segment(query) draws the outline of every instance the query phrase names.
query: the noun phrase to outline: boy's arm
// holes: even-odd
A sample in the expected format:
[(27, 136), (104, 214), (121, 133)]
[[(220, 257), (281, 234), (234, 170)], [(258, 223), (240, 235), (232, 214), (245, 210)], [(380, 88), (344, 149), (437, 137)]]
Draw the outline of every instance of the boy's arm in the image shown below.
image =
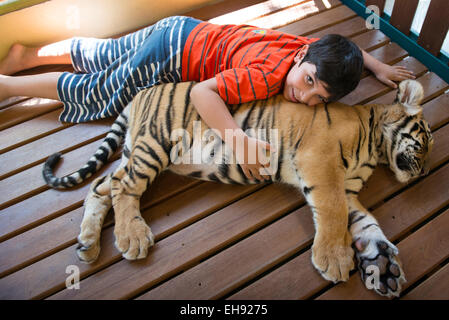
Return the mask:
[(243, 138), (245, 135), (244, 131), (240, 128), (233, 118), (226, 105), (218, 93), (217, 83), (215, 78), (211, 78), (195, 85), (191, 92), (191, 99), (194, 106), (204, 122), (210, 127), (219, 131), (223, 140), (225, 137), (225, 129), (232, 129), (236, 138)]
[(383, 63), (361, 49), (363, 56), (364, 62), (364, 66), (369, 69), (374, 73), (378, 80), (384, 83), (393, 88), (397, 88), (397, 84), (392, 81), (401, 81), (407, 79), (415, 79), (413, 73), (406, 68), (402, 66), (392, 66)]
[[(217, 83), (215, 78), (211, 78), (195, 85), (192, 89), (190, 96), (193, 104), (203, 121), (211, 128), (219, 131), (222, 139), (235, 153), (238, 161), (248, 179), (254, 177), (260, 180), (267, 179), (270, 177), (260, 175), (259, 171), (263, 166), (258, 161), (254, 164), (247, 164), (249, 156), (247, 152), (255, 152), (257, 147), (269, 150), (271, 146), (266, 142), (247, 136), (243, 130), (238, 126), (225, 103), (218, 93)], [(243, 153), (238, 153), (239, 149), (234, 149), (234, 144), (237, 140), (244, 142), (244, 148)], [(233, 133), (232, 137), (225, 134), (225, 129), (231, 129)], [(233, 140), (226, 141), (226, 137)]]

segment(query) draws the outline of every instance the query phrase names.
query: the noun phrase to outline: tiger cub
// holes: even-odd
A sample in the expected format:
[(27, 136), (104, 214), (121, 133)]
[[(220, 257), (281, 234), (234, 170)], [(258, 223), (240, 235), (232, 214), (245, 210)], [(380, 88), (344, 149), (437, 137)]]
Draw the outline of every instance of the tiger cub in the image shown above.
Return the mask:
[[(354, 266), (353, 257), (355, 253), (363, 281), (372, 270), (368, 268), (377, 267), (380, 271), (380, 284), (374, 288), (381, 296), (398, 296), (405, 278), (398, 257), (398, 250), (385, 236), (376, 220), (358, 201), (357, 195), (379, 162), (388, 165), (399, 181), (404, 182), (426, 173), (426, 161), (434, 143), (429, 126), (422, 116), (421, 102), (423, 95), (422, 85), (415, 81), (408, 80), (400, 83), (396, 100), (390, 105), (347, 106), (340, 103), (323, 104), (312, 107), (288, 102), (280, 94), (268, 100), (230, 106), (233, 116), (242, 129), (262, 129), (262, 138), (276, 147), (277, 152), (270, 155), (270, 162), (277, 162), (277, 168), (269, 173), (271, 181), (289, 184), (301, 190), (312, 210), (316, 231), (312, 248), (312, 263), (325, 279), (335, 282), (348, 280), (350, 271)], [(247, 179), (235, 160), (232, 152), (220, 139), (213, 146), (193, 133), (200, 123), (200, 133), (204, 134), (208, 127), (201, 119), (190, 102), (190, 92), (194, 83), (174, 84), (163, 84), (140, 92), (117, 119), (101, 146), (85, 166), (73, 174), (60, 178), (54, 176), (51, 170), (61, 155), (52, 155), (45, 164), (43, 174), (48, 185), (54, 188), (69, 188), (81, 183), (103, 166), (124, 140), (124, 145), (121, 163), (114, 173), (95, 179), (85, 201), (85, 210), (78, 241), (77, 254), (82, 261), (89, 263), (97, 259), (100, 251), (100, 235), (104, 218), (112, 205), (115, 212), (115, 246), (127, 260), (146, 258), (148, 247), (154, 244), (154, 236), (139, 212), (139, 200), (142, 194), (164, 169), (204, 180), (240, 184), (253, 184), (261, 181)], [(196, 144), (203, 147), (209, 157), (206, 161), (189, 161), (195, 156), (188, 147)], [(182, 143), (172, 137), (174, 132), (181, 132)]]

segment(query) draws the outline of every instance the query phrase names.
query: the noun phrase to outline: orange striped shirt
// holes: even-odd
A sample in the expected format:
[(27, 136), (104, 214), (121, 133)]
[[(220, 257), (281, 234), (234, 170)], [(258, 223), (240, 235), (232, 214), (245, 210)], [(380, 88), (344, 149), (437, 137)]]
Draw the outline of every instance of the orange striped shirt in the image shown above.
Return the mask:
[(270, 97), (278, 93), (282, 88), (285, 78), (293, 63), (295, 56), (302, 46), (318, 40), (293, 35), (273, 30), (244, 25), (216, 25), (206, 22), (202, 22), (192, 30), (187, 39), (182, 58), (182, 81), (202, 81), (215, 77), (217, 82), (219, 95), (227, 104), (236, 104)]

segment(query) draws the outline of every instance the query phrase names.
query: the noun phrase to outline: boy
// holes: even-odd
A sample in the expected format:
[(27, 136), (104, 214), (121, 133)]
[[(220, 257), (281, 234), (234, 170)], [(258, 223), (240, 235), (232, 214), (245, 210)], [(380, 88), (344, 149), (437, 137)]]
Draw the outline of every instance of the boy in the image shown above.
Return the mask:
[(348, 39), (337, 35), (329, 35), (320, 40), (290, 35), (276, 31), (248, 26), (216, 25), (186, 17), (176, 16), (160, 20), (154, 25), (118, 39), (97, 39), (75, 38), (55, 44), (61, 52), (44, 54), (52, 45), (42, 48), (28, 48), (18, 45), (13, 46), (5, 60), (0, 65), (0, 74), (9, 74), (39, 65), (72, 63), (77, 73), (52, 73), (19, 77), (0, 76), (0, 100), (13, 96), (28, 96), (55, 99), (64, 102), (64, 109), (60, 116), (60, 121), (81, 122), (118, 115), (139, 91), (162, 82), (200, 81), (191, 91), (192, 102), (203, 120), (210, 127), (216, 129), (225, 137), (225, 129), (233, 129), (233, 141), (225, 141), (232, 149), (234, 138), (246, 142), (243, 151), (235, 151), (237, 159), (247, 178), (262, 180), (270, 177), (259, 173), (263, 166), (257, 160), (255, 164), (247, 164), (249, 150), (255, 151), (259, 148), (270, 150), (269, 144), (246, 135), (233, 119), (225, 103), (232, 104), (267, 98), (282, 91), (286, 100), (310, 105), (337, 100), (353, 90), (357, 85), (364, 65), (375, 73), (378, 79), (394, 87), (392, 80), (397, 81), (414, 77), (404, 68), (385, 65), (361, 50)]

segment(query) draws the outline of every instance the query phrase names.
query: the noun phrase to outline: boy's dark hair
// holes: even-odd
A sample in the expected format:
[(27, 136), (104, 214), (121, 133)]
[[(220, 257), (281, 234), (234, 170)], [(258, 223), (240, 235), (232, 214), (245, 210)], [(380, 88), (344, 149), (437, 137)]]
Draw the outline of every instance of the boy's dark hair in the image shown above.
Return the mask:
[(301, 63), (308, 62), (314, 64), (317, 70), (316, 73), (317, 78), (327, 84), (326, 88), (330, 95), (328, 101), (334, 101), (338, 100), (356, 88), (359, 83), (364, 64), (362, 52), (354, 42), (340, 35), (334, 34), (328, 34), (319, 40), (310, 44), (307, 53)]

